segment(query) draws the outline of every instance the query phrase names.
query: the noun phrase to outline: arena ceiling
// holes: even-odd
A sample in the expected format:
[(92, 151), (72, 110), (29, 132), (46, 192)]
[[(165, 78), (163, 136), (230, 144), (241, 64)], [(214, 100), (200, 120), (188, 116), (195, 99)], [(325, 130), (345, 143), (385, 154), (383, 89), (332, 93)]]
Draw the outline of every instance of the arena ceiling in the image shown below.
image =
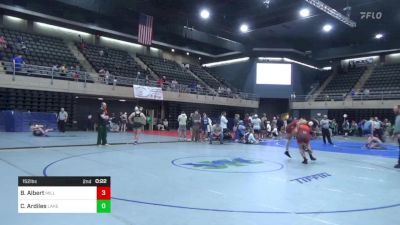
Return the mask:
[[(1, 0), (3, 4), (14, 5), (75, 21), (91, 24), (135, 35), (137, 34), (138, 14), (142, 12), (155, 17), (155, 40), (214, 54), (220, 54), (238, 51), (245, 55), (266, 55), (293, 54), (313, 60), (334, 58), (353, 54), (375, 52), (382, 49), (391, 50), (400, 49), (398, 42), (400, 35), (400, 2), (396, 0), (321, 0), (345, 15), (343, 8), (351, 6), (351, 19), (357, 23), (357, 28), (352, 28), (337, 20), (311, 5), (304, 0), (208, 0), (200, 1), (178, 0), (138, 0), (134, 1), (120, 0), (53, 0)], [(367, 18), (361, 19), (361, 12), (381, 13), (383, 17), (379, 19)], [(199, 16), (200, 9), (208, 9), (211, 13), (209, 20), (202, 20)], [(307, 6), (310, 10), (310, 16), (306, 18), (299, 17), (299, 10)], [(240, 33), (239, 25), (246, 22), (249, 26), (249, 33)], [(328, 33), (322, 31), (322, 26), (327, 23), (331, 24), (334, 28)], [(374, 37), (377, 33), (381, 33), (385, 36), (379, 40)], [(284, 51), (275, 51), (274, 48), (285, 49)]]

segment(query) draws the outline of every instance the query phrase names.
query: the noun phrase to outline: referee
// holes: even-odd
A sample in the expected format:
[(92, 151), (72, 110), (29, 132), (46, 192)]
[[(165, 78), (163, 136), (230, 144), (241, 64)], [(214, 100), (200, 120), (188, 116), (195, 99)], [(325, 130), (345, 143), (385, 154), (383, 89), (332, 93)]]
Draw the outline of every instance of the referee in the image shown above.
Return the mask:
[(106, 146), (108, 145), (107, 140), (107, 130), (106, 126), (108, 122), (109, 118), (108, 114), (107, 105), (104, 101), (103, 103), (102, 101), (100, 109), (98, 111), (98, 130), (97, 145), (100, 146)]
[(333, 145), (333, 144), (331, 140), (330, 130), (330, 125), (331, 121), (327, 118), (327, 115), (324, 115), (322, 120), (320, 121), (320, 125), (322, 129), (322, 133), (323, 139), (324, 144), (326, 144), (326, 139), (328, 139), (329, 144)]
[(64, 133), (65, 131), (66, 121), (67, 123), (68, 117), (68, 113), (63, 109), (65, 108), (61, 108), (57, 118), (59, 131)]

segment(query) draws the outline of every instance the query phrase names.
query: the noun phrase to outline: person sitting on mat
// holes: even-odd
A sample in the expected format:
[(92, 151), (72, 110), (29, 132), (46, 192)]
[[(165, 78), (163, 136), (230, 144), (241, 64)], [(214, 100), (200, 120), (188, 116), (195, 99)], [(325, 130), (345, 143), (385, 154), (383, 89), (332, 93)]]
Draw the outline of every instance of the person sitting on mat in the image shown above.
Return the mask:
[(31, 126), (31, 129), (34, 136), (48, 136), (48, 132), (52, 131), (54, 130), (50, 128), (48, 129), (47, 130), (46, 126), (39, 124), (35, 124)]
[(366, 145), (365, 145), (367, 149), (382, 149), (382, 142), (379, 138), (372, 135), (369, 135)]
[(221, 126), (220, 127), (220, 123), (217, 123), (213, 125), (211, 131), (209, 139), (209, 143), (212, 144), (213, 139), (218, 140), (218, 139), (220, 140), (220, 144), (223, 144), (223, 130)]
[(248, 128), (248, 130), (244, 136), (244, 138), (243, 143), (246, 144), (258, 144), (258, 142), (256, 138), (255, 139), (254, 130), (252, 128)]

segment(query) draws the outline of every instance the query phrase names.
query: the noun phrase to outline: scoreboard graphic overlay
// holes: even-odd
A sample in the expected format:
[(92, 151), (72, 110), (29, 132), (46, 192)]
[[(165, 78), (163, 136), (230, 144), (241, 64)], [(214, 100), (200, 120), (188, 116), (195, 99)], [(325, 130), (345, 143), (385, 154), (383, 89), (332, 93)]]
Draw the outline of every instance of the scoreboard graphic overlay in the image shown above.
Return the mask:
[(18, 177), (18, 213), (111, 213), (111, 177), (66, 177), (54, 176), (52, 177)]

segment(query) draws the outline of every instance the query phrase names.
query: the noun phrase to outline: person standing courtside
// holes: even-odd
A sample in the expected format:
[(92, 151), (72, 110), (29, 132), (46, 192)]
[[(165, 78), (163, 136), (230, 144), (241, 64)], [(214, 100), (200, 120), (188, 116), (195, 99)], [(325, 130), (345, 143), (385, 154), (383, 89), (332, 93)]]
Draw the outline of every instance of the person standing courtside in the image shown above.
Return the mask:
[(329, 144), (333, 145), (333, 144), (331, 140), (330, 127), (331, 122), (327, 117), (327, 115), (324, 115), (322, 121), (321, 119), (320, 124), (322, 131), (323, 141), (325, 145), (326, 143), (326, 139), (328, 140)]
[(182, 137), (183, 139), (183, 141), (187, 141), (186, 133), (187, 127), (187, 116), (183, 110), (180, 115), (179, 115), (177, 120), (178, 120), (179, 127), (178, 128), (178, 141), (180, 141)]
[(226, 117), (226, 113), (224, 110), (221, 114), (220, 121), (220, 125), (222, 129), (223, 133), (224, 133), (224, 132), (227, 128), (228, 121)]
[(98, 111), (98, 130), (97, 145), (99, 146), (103, 145), (108, 145), (107, 142), (107, 130), (106, 126), (108, 122), (109, 118), (108, 114), (107, 105), (105, 102), (101, 102), (101, 107)]
[(393, 137), (397, 139), (399, 147), (399, 154), (398, 163), (393, 167), (396, 168), (400, 168), (400, 105), (394, 107), (394, 112), (396, 115), (394, 127)]
[(194, 142), (199, 142), (200, 140), (200, 132), (201, 120), (201, 116), (198, 111), (199, 110), (195, 110), (195, 111), (192, 118), (193, 120), (193, 134), (192, 132), (193, 137), (194, 138), (192, 138)]
[(59, 131), (64, 133), (65, 131), (66, 121), (67, 123), (68, 117), (68, 113), (63, 109), (65, 108), (61, 108), (57, 118)]

